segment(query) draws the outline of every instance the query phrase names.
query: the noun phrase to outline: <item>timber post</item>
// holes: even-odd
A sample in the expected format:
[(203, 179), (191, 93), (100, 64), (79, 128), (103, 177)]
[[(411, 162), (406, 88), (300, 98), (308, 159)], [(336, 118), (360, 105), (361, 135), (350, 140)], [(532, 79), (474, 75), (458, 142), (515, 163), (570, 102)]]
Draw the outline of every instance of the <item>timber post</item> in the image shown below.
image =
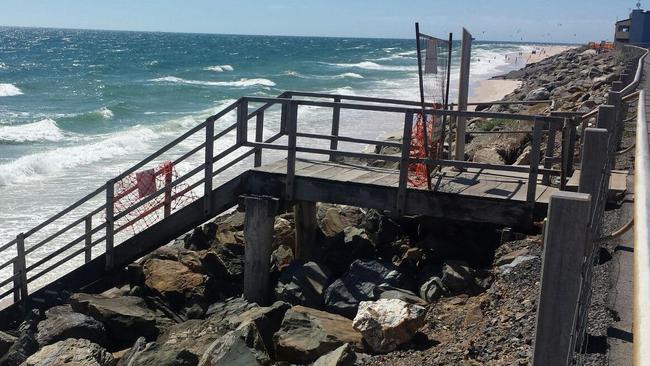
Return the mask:
[(316, 216), (316, 202), (310, 201), (297, 201), (294, 205), (295, 231), (295, 240), (294, 255), (296, 260), (308, 261), (313, 259), (316, 236), (317, 223)]
[[(333, 108), (332, 122), (331, 131), (332, 139), (330, 143), (330, 150), (338, 150), (338, 140), (340, 124), (340, 106), (336, 104)], [(330, 153), (329, 161), (335, 161), (336, 155)], [(341, 97), (335, 97), (334, 100), (335, 103), (341, 103)]]
[(531, 147), (529, 167), (528, 183), (526, 201), (534, 206), (536, 200), (537, 182), (539, 167), (542, 131), (543, 123), (535, 118)]
[(278, 209), (279, 199), (268, 196), (257, 196), (251, 195), (243, 197), (245, 206), (245, 220), (244, 227), (245, 249), (244, 278), (244, 296), (247, 301), (264, 306), (269, 304), (270, 262), (274, 229), (275, 215)]
[(596, 208), (596, 200), (599, 195), (600, 185), (604, 178), (607, 182), (607, 177), (602, 176), (606, 174), (607, 156), (607, 148), (603, 149), (608, 144), (608, 131), (600, 128), (587, 128), (584, 132), (584, 144), (583, 157), (581, 163), (581, 168), (578, 192), (589, 194), (594, 198), (590, 212), (593, 212)]
[(114, 241), (114, 180), (109, 180), (106, 184), (106, 233), (105, 264), (105, 269), (108, 271), (112, 270), (114, 266), (114, 255), (113, 251)]
[[(458, 100), (458, 111), (466, 111), (468, 102), (469, 84), (471, 53), (472, 35), (463, 27), (463, 31), (461, 47), (461, 53)], [(466, 117), (456, 117), (456, 131), (455, 154), (455, 159), (459, 161), (465, 161), (465, 145), (466, 123)]]
[(92, 258), (92, 232), (91, 234), (92, 228), (92, 216), (88, 215), (89, 216), (86, 216), (84, 220), (85, 224), (85, 263), (91, 262)]
[[(264, 111), (259, 111), (256, 117), (255, 138), (255, 143), (262, 143), (263, 141), (264, 115)], [(262, 148), (255, 148), (254, 159), (254, 167), (260, 167), (262, 164)]]
[(16, 253), (17, 253), (15, 261), (13, 265), (14, 279), (14, 302), (16, 303), (27, 299), (28, 295), (28, 288), (26, 272), (26, 266), (25, 249), (24, 240), (25, 236), (23, 232), (17, 235), (16, 242)]
[[(533, 359), (532, 366), (561, 365), (571, 365), (572, 345), (576, 342), (574, 330), (578, 303), (581, 294), (582, 271), (588, 237), (591, 196), (587, 194), (560, 191), (553, 194), (550, 199), (547, 222), (545, 226), (541, 284), (538, 306)], [(567, 217), (573, 218), (567, 221)]]
[[(204, 168), (204, 185), (203, 210), (204, 214), (209, 214), (212, 209), (212, 196), (211, 198), (213, 187), (213, 169), (214, 155), (213, 151), (214, 147), (214, 120), (210, 119), (206, 125), (206, 138), (205, 145)], [(238, 132), (238, 139), (239, 137), (239, 130)], [(239, 115), (239, 109), (238, 111), (238, 117)]]
[[(544, 156), (544, 163), (543, 165), (545, 169), (551, 169), (553, 165), (552, 159), (553, 157), (555, 146), (555, 140), (557, 129), (557, 124), (549, 121), (548, 126), (548, 134), (547, 143)], [(550, 185), (550, 173), (544, 172), (542, 179), (542, 184), (546, 185)]]

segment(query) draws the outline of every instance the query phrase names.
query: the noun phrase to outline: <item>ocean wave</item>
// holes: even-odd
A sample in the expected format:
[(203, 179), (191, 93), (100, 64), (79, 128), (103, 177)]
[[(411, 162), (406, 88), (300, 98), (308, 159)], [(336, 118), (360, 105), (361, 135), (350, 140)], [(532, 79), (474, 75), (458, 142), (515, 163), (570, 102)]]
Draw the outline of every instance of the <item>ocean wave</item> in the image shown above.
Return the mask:
[(350, 78), (363, 79), (364, 77), (359, 74), (350, 72), (334, 75), (305, 75), (298, 72), (292, 71), (287, 71), (282, 75), (292, 76), (304, 79), (311, 79), (328, 80), (339, 79)]
[(20, 89), (14, 85), (9, 83), (0, 83), (0, 97), (15, 96), (24, 94), (23, 93), (21, 89)]
[(209, 66), (204, 68), (204, 70), (217, 72), (232, 71), (235, 69), (230, 65), (215, 65), (213, 66)]
[(1, 62), (0, 63), (0, 69), (4, 69), (7, 68), (7, 65)]
[(327, 63), (323, 62), (322, 64), (326, 64), (326, 65), (344, 68), (357, 68), (369, 70), (394, 71), (414, 71), (418, 69), (414, 66), (402, 66), (384, 65), (369, 61), (365, 61), (357, 63)]
[(24, 156), (5, 164), (0, 164), (0, 186), (22, 183), (28, 181), (41, 179), (65, 170), (94, 163), (115, 157), (122, 157), (128, 153), (150, 149), (147, 142), (157, 137), (151, 129), (140, 127), (134, 127), (122, 132), (112, 134), (102, 140), (88, 144), (62, 147), (47, 151)]
[(102, 117), (104, 119), (111, 119), (114, 115), (113, 111), (106, 107), (101, 107), (98, 112)]
[(172, 83), (193, 85), (214, 86), (221, 86), (244, 87), (255, 86), (257, 85), (271, 87), (276, 85), (274, 82), (268, 79), (261, 78), (257, 78), (251, 79), (243, 78), (237, 81), (209, 81), (189, 80), (176, 77), (172, 76), (168, 76), (149, 80), (155, 82), (165, 82)]
[(40, 121), (26, 124), (0, 127), (0, 143), (22, 143), (29, 142), (52, 141), (59, 141), (65, 138), (63, 131), (62, 131), (54, 120), (48, 118)]

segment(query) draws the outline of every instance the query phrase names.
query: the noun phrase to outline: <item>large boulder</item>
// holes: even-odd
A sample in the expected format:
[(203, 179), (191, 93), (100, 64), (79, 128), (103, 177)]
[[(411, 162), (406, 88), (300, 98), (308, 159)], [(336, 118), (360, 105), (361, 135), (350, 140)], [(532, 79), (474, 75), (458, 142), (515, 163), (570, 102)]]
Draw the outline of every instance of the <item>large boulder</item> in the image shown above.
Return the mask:
[(353, 226), (360, 226), (364, 218), (364, 213), (358, 208), (350, 206), (323, 204), (319, 204), (317, 211), (317, 220), (320, 228), (325, 237), (333, 237), (342, 234), (346, 227)]
[(420, 287), (420, 297), (426, 301), (430, 303), (436, 301), (445, 294), (447, 290), (440, 277), (434, 276), (427, 280), (422, 283)]
[(0, 359), (0, 365), (5, 366), (16, 366), (20, 365), (30, 356), (38, 350), (39, 346), (32, 329), (25, 329), (20, 332), (18, 336), (8, 349), (6, 353)]
[(295, 306), (286, 312), (280, 329), (274, 336), (276, 360), (300, 364), (312, 362), (328, 352), (332, 351), (346, 343), (350, 343), (356, 350), (361, 348), (361, 334), (352, 328), (352, 322), (348, 319), (341, 316), (301, 306)]
[(281, 274), (275, 289), (275, 295), (278, 300), (287, 302), (293, 305), (300, 305), (320, 309), (323, 305), (323, 292), (330, 282), (330, 274), (328, 269), (314, 262), (308, 262), (304, 264), (297, 263), (284, 270)]
[(69, 338), (86, 339), (94, 343), (105, 345), (106, 341), (106, 331), (103, 324), (90, 316), (73, 311), (69, 305), (63, 305), (54, 307), (46, 311), (46, 319), (38, 323), (38, 330), (36, 339), (41, 347)]
[(353, 327), (361, 333), (365, 342), (376, 352), (381, 353), (387, 353), (396, 349), (401, 345), (410, 341), (418, 330), (423, 326), (426, 314), (426, 308), (421, 306), (408, 303), (398, 299), (381, 299), (374, 302), (367, 301), (361, 302), (357, 315), (353, 321)]
[(548, 100), (550, 97), (550, 93), (545, 87), (542, 87), (532, 90), (526, 95), (525, 99), (526, 101), (537, 100)]
[(443, 268), (442, 285), (453, 293), (458, 293), (462, 292), (474, 284), (474, 279), (473, 272), (466, 262), (462, 261), (453, 261), (452, 260), (445, 262)]
[(120, 359), (116, 366), (195, 366), (198, 361), (198, 357), (194, 354), (187, 350), (172, 350), (162, 349), (158, 343), (154, 342), (147, 343), (145, 337), (139, 337), (133, 345)]
[(192, 271), (185, 265), (177, 261), (162, 259), (148, 259), (143, 266), (143, 271), (145, 279), (145, 284), (149, 289), (153, 290), (169, 300), (176, 305), (182, 305), (185, 299), (193, 296), (196, 291), (203, 293), (205, 285), (207, 281), (207, 276)]
[(208, 350), (204, 353), (198, 363), (199, 366), (253, 366), (258, 365), (263, 366), (270, 365), (271, 361), (261, 337), (254, 322), (246, 322), (236, 329), (229, 332), (212, 343)]
[(353, 366), (356, 361), (356, 354), (350, 344), (346, 344), (342, 346), (317, 359), (311, 366)]
[(112, 355), (100, 346), (86, 339), (78, 339), (70, 338), (44, 347), (36, 353), (32, 355), (25, 361), (24, 366), (56, 366), (67, 365), (76, 366), (80, 365), (89, 366), (111, 366), (115, 365), (115, 361)]
[(211, 316), (215, 315), (224, 318), (229, 316), (238, 315), (252, 308), (256, 307), (256, 304), (250, 303), (246, 301), (243, 297), (232, 297), (222, 301), (216, 302), (209, 306), (205, 316)]
[(0, 331), (0, 356), (5, 355), (9, 349), (15, 342), (17, 338), (17, 337), (14, 336), (4, 332)]
[(126, 296), (115, 298), (109, 298), (99, 295), (76, 293), (71, 296), (69, 300), (73, 310), (90, 316), (104, 324), (111, 340), (120, 345), (130, 345), (141, 336), (149, 340), (153, 339), (159, 334), (160, 329), (171, 324), (170, 320), (164, 316), (148, 308), (142, 298), (131, 296)]
[(349, 271), (345, 273), (342, 277), (332, 283), (325, 291), (325, 306), (328, 311), (343, 315), (349, 318), (353, 318), (356, 314), (357, 308), (361, 301), (374, 300), (378, 298), (380, 294), (378, 290), (379, 286), (384, 286), (399, 288), (408, 288), (407, 281), (404, 275), (400, 273), (394, 265), (373, 260), (366, 261), (356, 260), (351, 265)]

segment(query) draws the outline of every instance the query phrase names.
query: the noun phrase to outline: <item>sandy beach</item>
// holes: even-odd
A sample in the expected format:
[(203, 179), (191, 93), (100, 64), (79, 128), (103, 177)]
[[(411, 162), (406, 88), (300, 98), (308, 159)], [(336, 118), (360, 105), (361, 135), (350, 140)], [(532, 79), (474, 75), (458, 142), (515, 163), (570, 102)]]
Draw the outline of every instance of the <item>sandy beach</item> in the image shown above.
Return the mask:
[[(511, 80), (501, 80), (490, 79), (479, 81), (475, 87), (470, 90), (470, 102), (486, 102), (499, 100), (508, 94), (512, 92), (521, 85), (521, 81)], [(541, 46), (533, 48), (535, 53), (523, 54), (512, 54), (506, 55), (509, 62), (519, 64), (523, 67), (529, 64), (538, 62), (542, 60), (575, 47), (576, 46), (565, 46), (556, 45), (552, 46)]]

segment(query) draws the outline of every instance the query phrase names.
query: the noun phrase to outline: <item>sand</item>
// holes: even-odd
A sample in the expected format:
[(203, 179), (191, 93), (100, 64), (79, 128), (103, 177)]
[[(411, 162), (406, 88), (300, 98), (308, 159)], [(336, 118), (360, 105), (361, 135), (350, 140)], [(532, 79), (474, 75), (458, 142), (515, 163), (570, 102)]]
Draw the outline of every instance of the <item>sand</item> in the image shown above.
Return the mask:
[[(516, 80), (494, 80), (491, 79), (479, 81), (477, 84), (470, 92), (470, 102), (482, 102), (497, 101), (501, 99), (512, 92), (521, 85), (521, 82)], [(519, 64), (523, 67), (528, 64), (538, 62), (544, 59), (573, 48), (576, 46), (540, 46), (535, 48), (535, 54), (532, 53), (519, 55), (518, 53), (508, 54), (509, 61), (513, 64)], [(469, 110), (473, 110), (473, 106), (470, 106)]]

